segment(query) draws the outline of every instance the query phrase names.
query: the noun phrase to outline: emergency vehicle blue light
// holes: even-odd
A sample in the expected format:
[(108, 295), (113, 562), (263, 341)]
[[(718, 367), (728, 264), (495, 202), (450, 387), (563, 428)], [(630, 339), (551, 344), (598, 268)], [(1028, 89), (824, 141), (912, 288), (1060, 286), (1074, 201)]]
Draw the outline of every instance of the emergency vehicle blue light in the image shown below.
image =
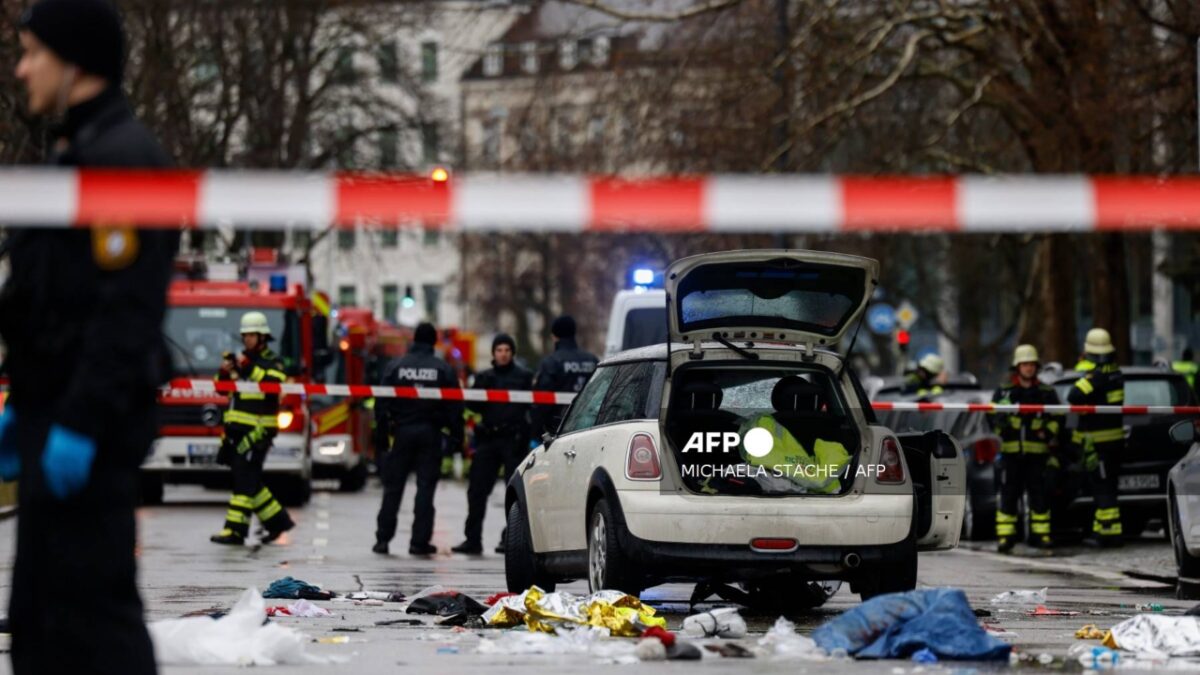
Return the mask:
[(269, 282), (269, 289), (271, 293), (282, 293), (286, 292), (287, 286), (287, 276), (283, 274), (270, 275)]
[(638, 268), (633, 271), (632, 275), (633, 283), (640, 286), (648, 286), (654, 283), (655, 274), (653, 270), (646, 268)]

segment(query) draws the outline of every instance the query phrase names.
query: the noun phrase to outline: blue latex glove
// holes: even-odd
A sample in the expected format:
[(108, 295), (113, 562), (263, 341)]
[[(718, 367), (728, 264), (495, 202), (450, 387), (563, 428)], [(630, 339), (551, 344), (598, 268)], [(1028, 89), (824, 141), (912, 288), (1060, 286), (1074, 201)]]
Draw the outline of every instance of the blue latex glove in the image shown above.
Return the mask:
[(0, 480), (10, 481), (16, 478), (20, 472), (20, 462), (16, 436), (16, 410), (9, 405), (0, 417)]
[(47, 486), (55, 497), (63, 499), (78, 492), (87, 482), (96, 452), (95, 442), (90, 438), (56, 424), (51, 427), (42, 456), (42, 466)]

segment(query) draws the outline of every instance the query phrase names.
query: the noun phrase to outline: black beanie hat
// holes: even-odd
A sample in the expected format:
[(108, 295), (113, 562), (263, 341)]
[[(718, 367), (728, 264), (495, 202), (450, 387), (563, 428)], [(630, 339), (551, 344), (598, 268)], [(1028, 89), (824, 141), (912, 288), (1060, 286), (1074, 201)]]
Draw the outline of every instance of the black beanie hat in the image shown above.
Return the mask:
[(494, 352), (499, 345), (506, 344), (515, 352), (516, 351), (515, 340), (509, 334), (501, 332), (502, 333), (497, 333), (492, 342), (492, 351)]
[(561, 339), (568, 338), (574, 338), (576, 334), (576, 321), (569, 315), (562, 315), (553, 320), (551, 331), (552, 335)]
[(432, 346), (437, 343), (437, 332), (434, 326), (430, 323), (426, 322), (422, 322), (416, 328), (414, 332), (414, 342), (425, 344)]
[(116, 10), (108, 0), (39, 0), (25, 11), (20, 20), (19, 28), (30, 32), (63, 60), (87, 72), (104, 78), (114, 85), (120, 85), (123, 73), (125, 40), (120, 18)]

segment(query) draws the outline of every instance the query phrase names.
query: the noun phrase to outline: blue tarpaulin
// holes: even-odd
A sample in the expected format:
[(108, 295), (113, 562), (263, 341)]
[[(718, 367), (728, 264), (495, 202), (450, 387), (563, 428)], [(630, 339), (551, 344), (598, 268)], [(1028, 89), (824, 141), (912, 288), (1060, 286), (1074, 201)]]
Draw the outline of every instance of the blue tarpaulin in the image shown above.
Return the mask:
[(820, 647), (830, 652), (840, 648), (853, 657), (867, 659), (908, 658), (917, 651), (927, 648), (943, 660), (1007, 660), (1012, 646), (988, 634), (981, 628), (963, 591), (950, 588), (920, 590), (883, 595), (869, 600), (822, 625), (812, 633), (812, 637)]

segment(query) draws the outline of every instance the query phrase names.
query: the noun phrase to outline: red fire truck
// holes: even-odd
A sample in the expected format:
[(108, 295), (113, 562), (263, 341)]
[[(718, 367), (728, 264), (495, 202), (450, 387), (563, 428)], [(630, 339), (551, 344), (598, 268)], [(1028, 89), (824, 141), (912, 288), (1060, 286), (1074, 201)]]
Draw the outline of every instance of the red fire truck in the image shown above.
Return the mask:
[[(311, 303), (300, 284), (288, 285), (285, 276), (270, 277), (269, 282), (176, 280), (170, 285), (164, 334), (177, 376), (210, 380), (219, 369), (223, 353), (242, 351), (238, 322), (246, 311), (259, 311), (266, 314), (274, 340), (271, 347), (280, 355), (293, 382), (307, 382), (327, 350), (322, 329), (315, 330)], [(179, 389), (160, 394), (160, 434), (141, 470), (144, 503), (161, 503), (165, 483), (196, 483), (215, 488), (229, 487), (229, 469), (215, 463), (228, 398)], [(310, 452), (310, 403), (306, 396), (284, 395), (279, 416), (279, 432), (264, 467), (267, 484), (284, 504), (295, 505), (306, 503), (311, 495), (312, 458)]]

